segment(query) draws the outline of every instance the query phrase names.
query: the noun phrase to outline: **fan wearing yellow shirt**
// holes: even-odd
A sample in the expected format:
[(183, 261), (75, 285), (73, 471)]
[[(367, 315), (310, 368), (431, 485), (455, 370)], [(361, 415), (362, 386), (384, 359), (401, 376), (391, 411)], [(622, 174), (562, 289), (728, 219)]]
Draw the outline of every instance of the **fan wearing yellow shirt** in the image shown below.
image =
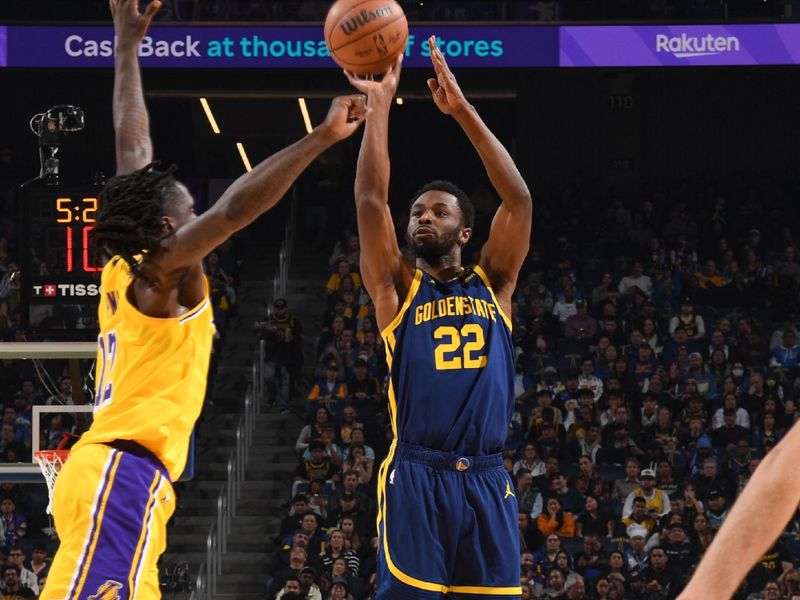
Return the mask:
[(176, 506), (172, 482), (184, 469), (190, 435), (203, 403), (214, 327), (202, 259), (215, 247), (279, 202), (302, 171), (327, 148), (356, 131), (366, 113), (362, 96), (336, 97), (323, 124), (299, 141), (272, 156), (235, 181), (214, 206), (199, 217), (194, 214), (194, 201), (186, 188), (173, 177), (172, 170), (158, 171), (154, 162), (136, 50), (161, 2), (153, 0), (141, 14), (135, 0), (110, 0), (117, 38), (113, 110), (116, 144), (117, 175), (105, 186), (95, 231), (97, 240), (110, 258), (102, 272), (97, 363), (97, 391), (93, 425), (74, 448), (54, 485), (53, 512), (61, 543), (40, 599), (75, 600), (89, 598), (160, 598), (157, 561), (166, 544), (166, 525)]

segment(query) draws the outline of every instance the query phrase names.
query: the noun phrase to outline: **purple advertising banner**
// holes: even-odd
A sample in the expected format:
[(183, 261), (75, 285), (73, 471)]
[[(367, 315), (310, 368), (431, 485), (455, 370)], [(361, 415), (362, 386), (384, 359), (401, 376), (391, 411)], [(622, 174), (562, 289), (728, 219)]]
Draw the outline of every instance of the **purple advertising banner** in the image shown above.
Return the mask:
[(7, 32), (5, 26), (0, 26), (0, 68), (7, 66)]
[(800, 64), (800, 24), (718, 25), (704, 25), (644, 26), (573, 26), (560, 28), (560, 67), (627, 67), (777, 65)]
[[(198, 26), (154, 26), (139, 48), (143, 67), (181, 68), (338, 68), (330, 57), (323, 38), (322, 27), (292, 26), (279, 27), (233, 26)], [(408, 67), (430, 67), (430, 53), (427, 42), (428, 35), (436, 34), (441, 48), (453, 67), (493, 68), (502, 67), (558, 67), (558, 29), (554, 27), (510, 26), (436, 26), (411, 28), (404, 64)], [(113, 28), (101, 26), (48, 26), (44, 27), (8, 26), (7, 61), (0, 66), (17, 67), (42, 67), (113, 68)]]

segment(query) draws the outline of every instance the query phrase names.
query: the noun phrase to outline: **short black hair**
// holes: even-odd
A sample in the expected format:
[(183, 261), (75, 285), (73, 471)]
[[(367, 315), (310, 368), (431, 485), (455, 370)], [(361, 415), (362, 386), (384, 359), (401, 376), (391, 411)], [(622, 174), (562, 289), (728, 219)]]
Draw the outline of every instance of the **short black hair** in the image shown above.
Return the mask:
[(415, 203), (420, 196), (429, 191), (434, 190), (441, 191), (453, 195), (457, 200), (458, 206), (462, 213), (462, 220), (466, 228), (473, 228), (474, 224), (474, 206), (466, 193), (454, 183), (444, 180), (435, 180), (426, 184), (415, 192), (409, 204), (410, 207)]
[(173, 165), (164, 171), (156, 170), (160, 162), (152, 162), (141, 169), (111, 178), (106, 184), (101, 193), (101, 207), (98, 213), (95, 231), (96, 243), (112, 256), (119, 255), (127, 262), (134, 274), (138, 273), (138, 262), (134, 257), (135, 255), (156, 250), (161, 242), (162, 220), (165, 205), (177, 194), (177, 180), (172, 176), (177, 167)]

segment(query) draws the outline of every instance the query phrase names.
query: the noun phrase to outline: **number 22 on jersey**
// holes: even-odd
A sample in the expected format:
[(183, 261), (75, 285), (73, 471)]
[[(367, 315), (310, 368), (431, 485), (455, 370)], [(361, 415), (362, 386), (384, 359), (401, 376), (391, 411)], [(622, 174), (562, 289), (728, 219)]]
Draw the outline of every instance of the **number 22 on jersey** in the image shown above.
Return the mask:
[(113, 385), (111, 379), (117, 351), (117, 337), (116, 332), (112, 330), (105, 335), (101, 334), (98, 338), (99, 356), (100, 364), (98, 368), (99, 375), (95, 400), (95, 411), (99, 410), (111, 403), (112, 399)]
[(434, 331), (433, 336), (435, 340), (442, 340), (434, 349), (436, 370), (449, 370), (465, 368), (482, 368), (486, 366), (487, 358), (484, 352), (485, 339), (482, 327), (476, 323), (469, 323), (458, 329), (452, 326), (440, 326)]

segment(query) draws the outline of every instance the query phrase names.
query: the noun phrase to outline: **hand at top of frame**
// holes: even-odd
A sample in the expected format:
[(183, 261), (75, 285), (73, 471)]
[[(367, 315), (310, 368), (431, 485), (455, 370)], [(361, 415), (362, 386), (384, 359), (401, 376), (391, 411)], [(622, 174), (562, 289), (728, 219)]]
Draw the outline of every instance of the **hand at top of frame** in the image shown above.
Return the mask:
[(325, 120), (320, 127), (334, 143), (346, 138), (353, 134), (365, 119), (367, 110), (365, 96), (358, 95), (341, 96), (334, 98)]
[(367, 102), (368, 108), (373, 108), (376, 101), (390, 104), (397, 90), (399, 84), (402, 67), (403, 54), (401, 53), (395, 62), (383, 76), (379, 82), (370, 77), (366, 78), (345, 70), (345, 74), (352, 85), (359, 91), (367, 95)]
[(455, 77), (449, 67), (444, 56), (439, 49), (436, 40), (436, 36), (431, 36), (428, 41), (431, 52), (431, 59), (437, 78), (428, 78), (427, 83), (437, 107), (445, 114), (454, 115), (470, 107), (469, 103), (463, 93)]
[(114, 23), (118, 48), (124, 48), (137, 45), (144, 37), (154, 16), (161, 6), (161, 0), (151, 0), (142, 14), (138, 10), (138, 0), (109, 0), (110, 7)]

